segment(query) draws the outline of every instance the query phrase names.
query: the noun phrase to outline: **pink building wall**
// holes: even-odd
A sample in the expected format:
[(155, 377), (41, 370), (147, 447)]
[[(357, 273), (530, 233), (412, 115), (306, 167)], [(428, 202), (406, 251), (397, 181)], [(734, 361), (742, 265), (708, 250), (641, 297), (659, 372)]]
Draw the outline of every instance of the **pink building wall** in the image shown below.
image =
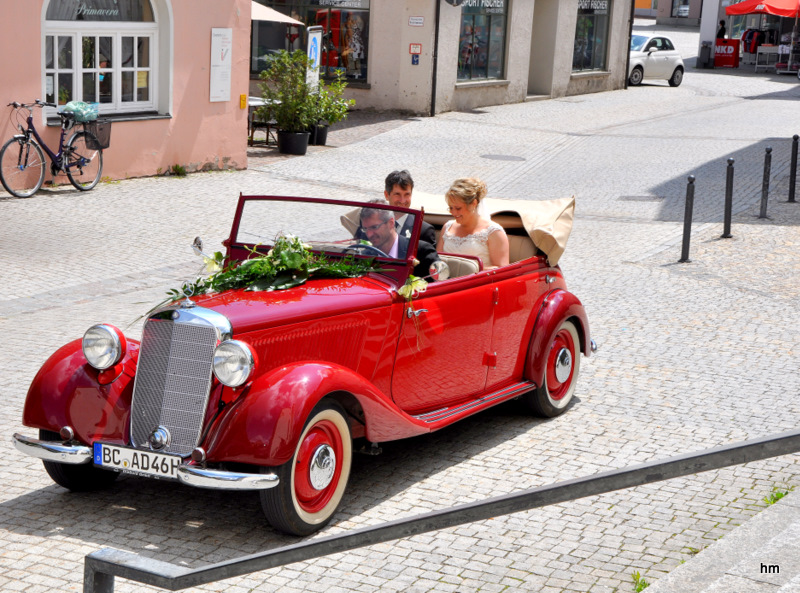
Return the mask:
[[(171, 47), (162, 42), (159, 53), (172, 51), (170, 118), (133, 121), (115, 121), (112, 125), (111, 147), (105, 151), (103, 176), (115, 179), (155, 175), (177, 164), (185, 167), (187, 171), (247, 168), (247, 108), (240, 108), (240, 95), (248, 93), (249, 77), (250, 21), (250, 0), (150, 0), (169, 9), (172, 24), (160, 22), (160, 27), (171, 26)], [(9, 117), (13, 110), (5, 105), (13, 101), (30, 102), (43, 96), (42, 30), (45, 0), (0, 0), (0, 55), (6, 56), (0, 63), (0, 142), (4, 142), (17, 132), (16, 127)], [(229, 28), (233, 30), (231, 97), (227, 102), (209, 102), (210, 82), (209, 75), (212, 28)], [(59, 128), (46, 126), (39, 110), (35, 123), (45, 142), (53, 148), (57, 144)], [(66, 177), (60, 176), (56, 181), (66, 183)]]

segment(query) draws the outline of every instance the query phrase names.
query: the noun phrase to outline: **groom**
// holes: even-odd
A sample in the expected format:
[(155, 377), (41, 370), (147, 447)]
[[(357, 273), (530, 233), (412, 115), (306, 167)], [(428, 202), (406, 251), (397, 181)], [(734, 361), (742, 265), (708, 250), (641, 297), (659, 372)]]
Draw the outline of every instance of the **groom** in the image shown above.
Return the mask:
[[(414, 183), (410, 173), (406, 170), (391, 172), (386, 178), (384, 196), (387, 202), (392, 206), (410, 208)], [(414, 217), (407, 214), (397, 212), (395, 216), (395, 227), (398, 235), (409, 239), (413, 229)], [(421, 224), (420, 242), (426, 242), (435, 248), (436, 242), (435, 228), (424, 220)], [(353, 236), (357, 239), (369, 239), (360, 226)]]
[[(384, 196), (391, 206), (410, 208), (414, 183), (410, 173), (406, 170), (394, 170), (386, 178)], [(409, 238), (413, 229), (413, 218), (404, 213), (397, 220), (398, 235)], [(435, 246), (436, 242), (435, 230), (430, 224), (422, 221), (420, 240)]]

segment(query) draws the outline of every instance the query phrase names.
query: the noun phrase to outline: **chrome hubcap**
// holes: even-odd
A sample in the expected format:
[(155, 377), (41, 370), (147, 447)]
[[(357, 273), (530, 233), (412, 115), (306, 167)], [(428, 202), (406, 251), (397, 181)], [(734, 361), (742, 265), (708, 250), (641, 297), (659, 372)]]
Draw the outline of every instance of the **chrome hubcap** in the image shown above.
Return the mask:
[(568, 380), (572, 367), (572, 356), (570, 352), (567, 348), (562, 348), (557, 355), (555, 365), (555, 375), (560, 384)]
[(312, 456), (309, 468), (309, 480), (312, 487), (317, 490), (322, 490), (328, 486), (332, 481), (334, 476), (336, 464), (336, 457), (332, 448), (328, 445), (321, 445), (316, 450)]

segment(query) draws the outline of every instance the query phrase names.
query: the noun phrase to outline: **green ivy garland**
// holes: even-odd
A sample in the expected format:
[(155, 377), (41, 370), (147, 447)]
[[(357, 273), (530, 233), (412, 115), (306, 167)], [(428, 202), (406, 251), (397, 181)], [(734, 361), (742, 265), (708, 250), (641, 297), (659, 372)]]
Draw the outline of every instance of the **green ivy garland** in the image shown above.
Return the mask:
[(237, 289), (244, 289), (250, 291), (264, 291), (283, 290), (304, 284), (310, 278), (350, 278), (362, 276), (379, 269), (374, 264), (374, 258), (366, 259), (357, 259), (351, 255), (338, 259), (331, 259), (323, 255), (314, 254), (297, 236), (279, 236), (272, 247), (266, 255), (261, 254), (254, 248), (249, 259), (224, 266), (224, 255), (220, 252), (215, 252), (213, 257), (203, 257), (206, 264), (205, 271), (211, 274), (205, 278), (199, 277), (193, 282), (184, 283), (180, 289), (172, 289), (166, 292), (169, 296), (164, 303), (176, 301), (183, 297)]

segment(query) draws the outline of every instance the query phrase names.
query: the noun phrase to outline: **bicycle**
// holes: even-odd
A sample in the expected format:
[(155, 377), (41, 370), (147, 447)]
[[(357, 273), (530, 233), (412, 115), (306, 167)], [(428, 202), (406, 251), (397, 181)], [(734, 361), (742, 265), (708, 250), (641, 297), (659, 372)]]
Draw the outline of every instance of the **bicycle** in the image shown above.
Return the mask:
[[(14, 107), (20, 134), (16, 135), (6, 142), (0, 151), (0, 182), (9, 193), (20, 198), (30, 197), (40, 189), (44, 181), (46, 163), (42, 147), (51, 160), (50, 170), (54, 177), (62, 172), (66, 174), (73, 186), (79, 190), (86, 191), (93, 189), (101, 177), (103, 165), (103, 150), (97, 138), (86, 130), (73, 133), (65, 145), (64, 140), (68, 130), (72, 129), (76, 122), (73, 113), (58, 112), (61, 122), (61, 128), (58, 151), (54, 153), (44, 142), (37, 131), (33, 122), (33, 108), (58, 107), (52, 103), (47, 103), (37, 99), (34, 103), (24, 104), (13, 102), (7, 105)], [(27, 110), (26, 127), (20, 122), (21, 108)]]

